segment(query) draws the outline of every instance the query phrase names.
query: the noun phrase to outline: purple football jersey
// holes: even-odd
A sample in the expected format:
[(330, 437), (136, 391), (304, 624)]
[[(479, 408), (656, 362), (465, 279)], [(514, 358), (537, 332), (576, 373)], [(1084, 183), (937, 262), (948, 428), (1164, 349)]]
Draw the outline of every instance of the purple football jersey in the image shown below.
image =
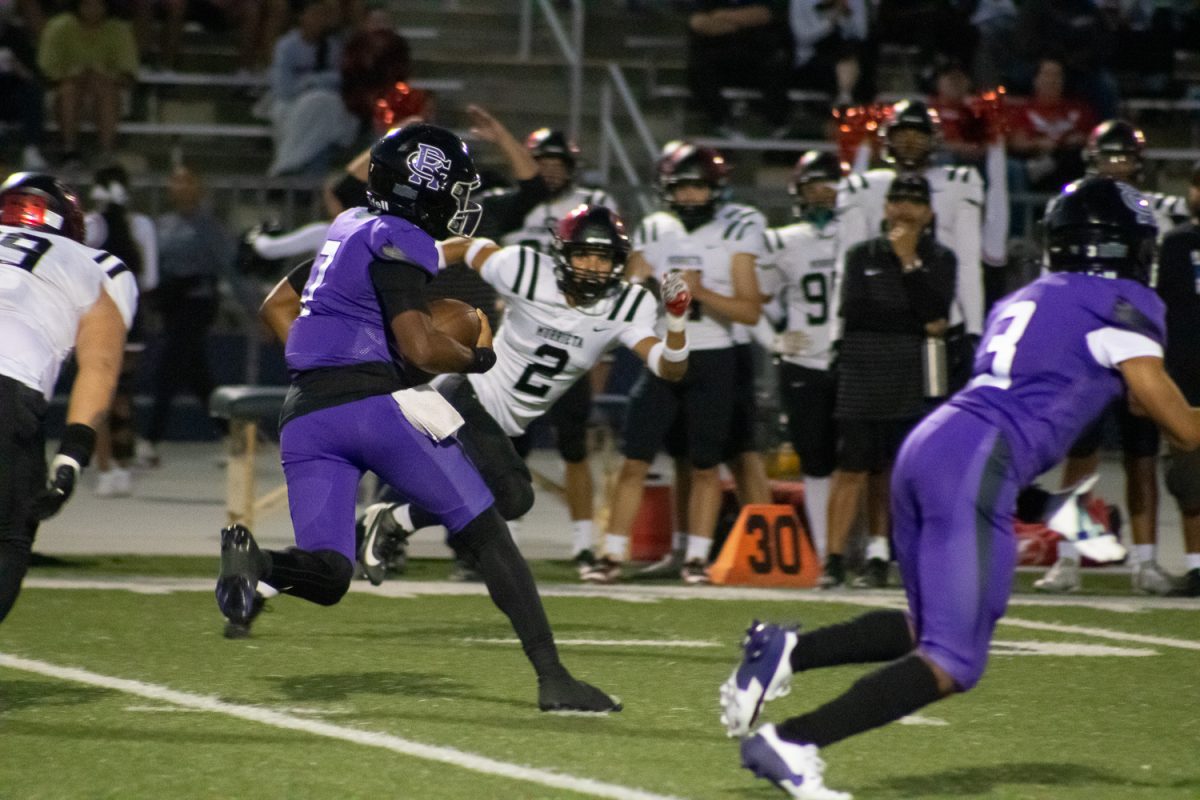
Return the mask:
[(948, 402), (992, 423), (1002, 430), (1013, 452), (1012, 463), (1026, 483), (1062, 459), (1073, 442), (1124, 389), (1119, 370), (1100, 365), (1089, 347), (1089, 335), (1109, 328), (1141, 334), (1162, 346), (1165, 340), (1164, 305), (1153, 290), (1130, 280), (1103, 278), (1074, 273), (1050, 273), (1003, 299), (990, 313), (985, 332), (976, 352), (972, 382)]
[[(434, 239), (408, 221), (394, 216), (378, 214), (364, 208), (354, 208), (341, 213), (331, 225), (301, 296), (301, 313), (290, 329), (286, 347), (286, 364), (293, 374), (314, 368), (341, 366), (367, 362), (392, 362), (395, 358), (389, 350), (386, 323), (370, 274), (371, 261), (403, 261), (426, 270), (431, 278), (437, 274), (438, 259)], [(412, 268), (398, 263), (399, 270)]]

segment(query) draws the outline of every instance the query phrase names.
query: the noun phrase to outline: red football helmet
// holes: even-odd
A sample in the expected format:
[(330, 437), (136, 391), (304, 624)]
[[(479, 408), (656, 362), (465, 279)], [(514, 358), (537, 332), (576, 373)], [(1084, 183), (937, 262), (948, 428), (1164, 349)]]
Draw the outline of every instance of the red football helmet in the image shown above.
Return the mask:
[(51, 175), (31, 172), (22, 172), (11, 175), (0, 187), (0, 224), (59, 234), (79, 242), (84, 241), (85, 227), (82, 206), (76, 192), (71, 188)]
[[(605, 207), (582, 204), (574, 209), (558, 222), (552, 247), (555, 260), (555, 274), (559, 287), (568, 297), (581, 304), (588, 304), (612, 295), (620, 286), (631, 245), (623, 220), (618, 214)], [(606, 272), (578, 268), (572, 264), (572, 255), (594, 253), (611, 259), (611, 269)]]
[[(696, 228), (712, 219), (717, 204), (722, 198), (727, 184), (729, 169), (722, 155), (714, 149), (687, 143), (680, 143), (664, 153), (657, 166), (659, 191), (663, 201), (680, 219), (689, 230)], [(674, 187), (685, 183), (706, 184), (711, 190), (709, 201), (699, 204), (686, 204), (675, 202)]]

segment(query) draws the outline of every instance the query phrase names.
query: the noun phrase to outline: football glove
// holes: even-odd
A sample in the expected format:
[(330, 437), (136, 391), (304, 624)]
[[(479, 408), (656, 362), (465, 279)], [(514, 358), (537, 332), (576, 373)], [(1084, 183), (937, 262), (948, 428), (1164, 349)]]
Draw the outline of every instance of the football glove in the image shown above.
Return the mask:
[(773, 337), (771, 348), (775, 353), (787, 356), (795, 356), (807, 354), (812, 344), (812, 337), (800, 330), (792, 330), (777, 334)]
[(692, 300), (689, 289), (680, 272), (672, 271), (666, 275), (661, 285), (661, 291), (664, 304), (668, 314), (677, 317), (684, 317)]
[(1098, 479), (1098, 475), (1093, 474), (1072, 486), (1057, 492), (1049, 494), (1043, 514), (1043, 518), (1048, 528), (1074, 544), (1079, 553), (1090, 560), (1100, 563), (1119, 561), (1125, 558), (1126, 550), (1115, 535), (1108, 530), (1087, 511), (1086, 496)]
[(89, 426), (77, 423), (67, 424), (58, 452), (52, 460), (49, 468), (46, 488), (33, 499), (33, 513), (37, 521), (42, 521), (56, 514), (72, 495), (76, 485), (80, 471), (88, 463), (95, 444), (96, 432)]

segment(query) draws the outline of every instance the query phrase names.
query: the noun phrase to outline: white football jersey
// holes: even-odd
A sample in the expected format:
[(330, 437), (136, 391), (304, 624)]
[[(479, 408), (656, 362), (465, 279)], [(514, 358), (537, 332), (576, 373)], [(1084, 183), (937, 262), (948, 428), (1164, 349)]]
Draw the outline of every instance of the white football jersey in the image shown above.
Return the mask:
[(802, 331), (812, 339), (809, 351), (802, 355), (784, 356), (783, 360), (813, 369), (828, 369), (832, 360), (836, 330), (834, 312), (839, 285), (837, 278), (836, 262), (839, 224), (835, 219), (820, 229), (806, 221), (768, 230), (765, 237), (766, 251), (762, 266), (764, 293), (783, 294), (787, 311), (787, 329)]
[(0, 373), (18, 381), (50, 398), (62, 364), (74, 346), (80, 319), (98, 300), (103, 290), (116, 302), (128, 328), (131, 323), (137, 300), (136, 283), (130, 270), (117, 258), (106, 252), (90, 248), (61, 235), (0, 225)]
[(543, 253), (549, 253), (554, 237), (554, 231), (559, 221), (581, 204), (603, 206), (615, 212), (619, 212), (612, 198), (604, 190), (578, 187), (571, 187), (558, 197), (535, 206), (526, 216), (520, 228), (504, 236), (501, 241), (505, 245), (517, 245), (534, 248)]
[(1169, 195), (1159, 192), (1143, 192), (1154, 214), (1156, 223), (1158, 227), (1158, 236), (1160, 243), (1163, 236), (1177, 225), (1189, 221), (1191, 214), (1186, 198), (1181, 196)]
[[(762, 256), (765, 218), (756, 208), (727, 202), (717, 209), (714, 219), (689, 233), (676, 216), (662, 210), (646, 216), (633, 235), (633, 248), (645, 258), (659, 283), (672, 270), (696, 270), (701, 272), (704, 285), (717, 294), (734, 296), (731, 268), (734, 255), (747, 253), (757, 259)], [(751, 340), (746, 331), (737, 332), (739, 326), (721, 317), (708, 314), (701, 303), (694, 301), (688, 315), (687, 334), (690, 350), (722, 349)]]
[(621, 345), (631, 348), (647, 337), (654, 337), (659, 311), (657, 300), (645, 288), (624, 283), (615, 295), (585, 307), (571, 306), (556, 282), (553, 259), (528, 247), (505, 247), (492, 254), (481, 269), (482, 278), (494, 287), (505, 302), (504, 317), (494, 341), (497, 362), (488, 372), (468, 376), (482, 405), (510, 437), (519, 435), (608, 352)]
[[(981, 241), (984, 186), (977, 169), (967, 166), (935, 166), (927, 169), (924, 174), (930, 185), (932, 209), (935, 215), (935, 233), (937, 241), (954, 252), (957, 258), (957, 299), (961, 307), (961, 316), (953, 309), (951, 322), (964, 321), (968, 332), (978, 334), (982, 332), (984, 307)], [(886, 192), (896, 175), (895, 170), (882, 168), (848, 176), (839, 183), (837, 204), (840, 223), (839, 263), (843, 262), (845, 251), (862, 241), (881, 235)]]

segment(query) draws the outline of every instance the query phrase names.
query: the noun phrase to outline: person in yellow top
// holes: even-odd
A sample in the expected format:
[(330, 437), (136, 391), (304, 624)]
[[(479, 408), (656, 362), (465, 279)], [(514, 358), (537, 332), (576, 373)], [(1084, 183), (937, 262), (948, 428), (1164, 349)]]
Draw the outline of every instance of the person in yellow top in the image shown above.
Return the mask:
[(78, 140), (82, 113), (89, 105), (93, 111), (101, 152), (101, 161), (114, 150), (123, 87), (132, 81), (138, 70), (138, 52), (131, 25), (111, 15), (108, 0), (73, 0), (64, 12), (49, 19), (39, 39), (38, 66), (56, 90), (56, 113), (62, 137), (65, 161), (80, 160)]

